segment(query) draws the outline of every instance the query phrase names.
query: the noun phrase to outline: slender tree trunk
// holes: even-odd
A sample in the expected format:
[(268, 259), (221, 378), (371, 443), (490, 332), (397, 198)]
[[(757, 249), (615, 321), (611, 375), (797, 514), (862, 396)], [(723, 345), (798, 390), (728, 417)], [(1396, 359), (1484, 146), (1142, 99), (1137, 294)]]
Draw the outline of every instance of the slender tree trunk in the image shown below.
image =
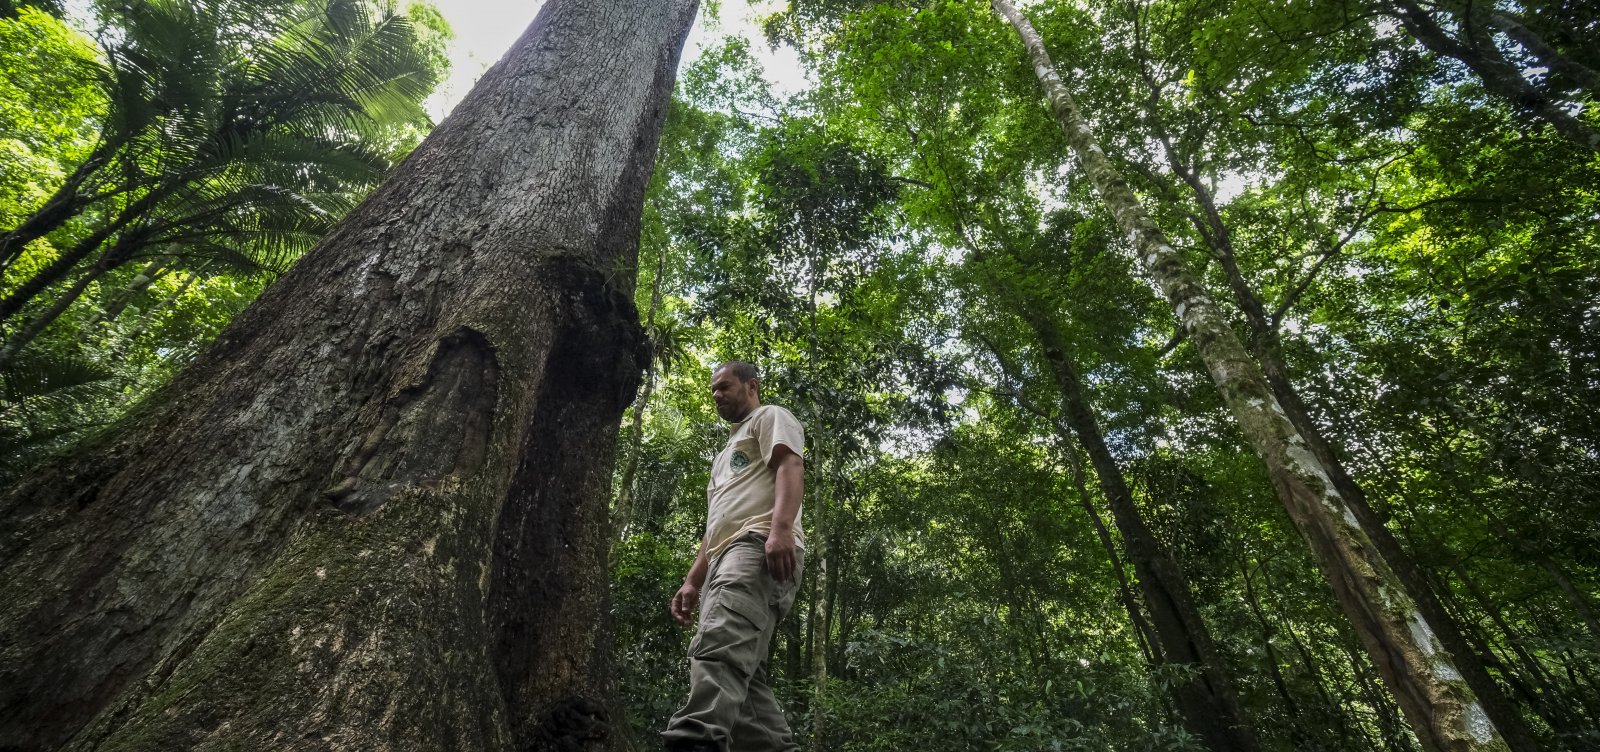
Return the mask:
[[(1056, 426), (1068, 448), (1072, 472), (1084, 509), (1090, 516), (1115, 569), (1125, 604), (1145, 655), (1150, 661), (1195, 666), (1201, 670), (1195, 680), (1171, 687), (1183, 724), (1211, 749), (1256, 749), (1259, 745), (1248, 716), (1240, 704), (1228, 669), (1194, 603), (1193, 596), (1178, 564), (1152, 534), (1132, 496), (1121, 467), (1109, 450), (1058, 327), (1043, 313), (1048, 307), (1040, 301), (1017, 297), (1020, 302), (1013, 310), (1033, 330), (1056, 386), (1066, 402), (1066, 421)], [(1070, 448), (1075, 441), (1088, 455), (1129, 557), (1133, 561), (1139, 589), (1151, 617), (1147, 623), (1130, 592), (1128, 580), (1102, 521), (1088, 499), (1080, 460)], [(1002, 278), (991, 281), (1001, 299), (1023, 295)], [(1012, 371), (998, 348), (988, 345), (1008, 372)], [(1042, 417), (1050, 418), (1019, 396), (1019, 402)], [(982, 258), (980, 249), (972, 248), (973, 259)]]
[[(1283, 626), (1281, 631), (1287, 638), (1317, 693), (1333, 722), (1340, 737), (1347, 745), (1354, 741), (1355, 733), (1359, 733), (1368, 746), (1373, 746), (1373, 741), (1363, 725), (1356, 723), (1353, 734), (1351, 720), (1353, 715), (1351, 694), (1346, 684), (1330, 679), (1318, 660), (1296, 631), (1293, 621), (1279, 609), (1278, 620)], [(1265, 567), (1260, 570), (1264, 590), (1272, 593), (1272, 584)], [(1333, 689), (1340, 695), (1337, 701), (1328, 687), (1334, 683)]]
[(616, 507), (613, 517), (613, 528), (615, 536), (620, 539), (627, 535), (634, 515), (635, 494), (634, 488), (643, 442), (643, 417), (654, 391), (656, 376), (656, 368), (652, 357), (645, 367), (640, 394), (633, 404), (629, 441), (624, 466), (619, 485)]
[(1278, 653), (1272, 642), (1276, 629), (1264, 613), (1256, 593), (1248, 562), (1240, 561), (1239, 567), (1245, 587), (1246, 603), (1260, 630), (1263, 656), (1275, 689), (1283, 702), (1290, 726), (1289, 735), (1295, 749), (1308, 749), (1313, 745), (1301, 724), (1304, 716), (1298, 702), (1289, 688), (1282, 672)]
[[(1462, 489), (1461, 495), (1477, 508), (1506, 547), (1526, 561), (1535, 564), (1551, 578), (1585, 627), (1593, 644), (1600, 649), (1600, 619), (1597, 615), (1593, 597), (1575, 584), (1561, 565), (1551, 559), (1544, 549), (1517, 532), (1517, 526), (1494, 510), (1479, 495)], [(1465, 572), (1457, 564), (1454, 569), (1464, 582), (1470, 584)], [(1483, 433), (1474, 431), (1479, 436)]]
[[(61, 293), (49, 308), (25, 323), (0, 348), (0, 369), (6, 367), (24, 347), (53, 323), (80, 298), (90, 284), (127, 261), (131, 253), (143, 243), (144, 236), (139, 230), (126, 230), (69, 288)], [(65, 263), (73, 257), (69, 256), (58, 260), (46, 269), (67, 273), (71, 271), (72, 263)], [(92, 237), (79, 247), (88, 247), (88, 243), (93, 242), (97, 245), (101, 238)], [(42, 292), (43, 287), (32, 287), (31, 293)], [(72, 259), (73, 263), (82, 259)]]
[(1556, 582), (1558, 587), (1581, 619), (1588, 631), (1590, 639), (1596, 648), (1600, 648), (1600, 617), (1597, 617), (1593, 596), (1584, 590), (1577, 587), (1568, 574), (1547, 556), (1541, 555), (1536, 558), (1541, 567)]
[[(1155, 652), (1165, 662), (1199, 667), (1198, 677), (1171, 688), (1184, 726), (1212, 750), (1253, 750), (1259, 747), (1252, 725), (1239, 700), (1228, 669), (1197, 609), (1182, 569), (1150, 531), (1126, 483), (1122, 468), (1106, 444), (1098, 420), (1083, 391), (1082, 382), (1060, 329), (1045, 313), (1049, 308), (1042, 301), (1031, 299), (1004, 279), (994, 279), (991, 283), (999, 298), (1019, 301), (1011, 311), (1024, 320), (1036, 337), (1044, 360), (1065, 403), (1065, 424), (1088, 456), (1137, 577), (1138, 588), (1150, 615), (1149, 628)], [(1128, 609), (1136, 627), (1145, 628), (1137, 608)], [(982, 257), (981, 249), (971, 249), (974, 260)], [(991, 346), (997, 358), (1005, 361), (999, 350)], [(1089, 510), (1099, 527), (1098, 513)]]
[(841, 598), (838, 589), (834, 592), (837, 632), (835, 643), (837, 647), (831, 672), (842, 680), (848, 681), (854, 679), (856, 675), (848, 661), (849, 657), (848, 649), (860, 613), (849, 608), (852, 602), (849, 598)]
[(1538, 747), (1526, 725), (1484, 667), (1481, 658), (1470, 647), (1430, 586), (1430, 580), (1389, 530), (1385, 520), (1369, 503), (1364, 489), (1354, 480), (1296, 389), (1287, 366), (1277, 320), (1269, 313), (1239, 267), (1230, 229), (1222, 217), (1213, 195), (1196, 170), (1185, 164), (1170, 145), (1170, 135), (1162, 131), (1170, 168), (1190, 188), (1203, 212), (1202, 236), (1221, 266), (1250, 335), (1247, 342), (1286, 417), (1305, 440), (1383, 558), (1416, 601), (1416, 605), (1453, 659), (1494, 724), (1513, 752), (1536, 752)]
[[(1290, 644), (1306, 669), (1306, 674), (1328, 714), (1343, 746), (1353, 750), (1358, 741), (1363, 742), (1369, 747), (1377, 745), (1370, 733), (1366, 733), (1366, 726), (1361, 723), (1352, 723), (1355, 717), (1355, 703), (1348, 684), (1329, 677), (1315, 655), (1294, 629), (1294, 622), (1278, 610), (1278, 619), (1283, 625), (1282, 632), (1290, 638)], [(1272, 586), (1266, 577), (1266, 570), (1262, 570), (1262, 585), (1270, 590)], [(1334, 698), (1334, 693), (1338, 693), (1338, 698)]]
[(1056, 71), (1037, 32), (1007, 0), (991, 0), (997, 12), (1012, 24), (1022, 39), (1053, 110), (1071, 146), (1149, 274), (1172, 305), (1190, 341), (1195, 345), (1240, 427), (1266, 465), (1278, 495), (1315, 555), (1343, 608), (1428, 752), (1502, 750), (1507, 746), (1414, 601), (1375, 548), (1324, 467), (1283, 411), (1269, 384), (1176, 249), (1172, 247), (1096, 141)]
[[(1600, 698), (1600, 681), (1597, 681), (1595, 676), (1586, 657), (1581, 657), (1572, 650), (1565, 651), (1567, 660), (1563, 663), (1571, 675), (1571, 680), (1575, 686), (1581, 684), (1586, 691), (1586, 696)], [(1591, 713), (1591, 719), (1600, 719), (1600, 714)]]
[(1413, 748), (1405, 724), (1399, 716), (1399, 712), (1390, 701), (1389, 695), (1379, 683), (1373, 679), (1371, 670), (1365, 657), (1346, 646), (1346, 653), (1351, 661), (1353, 673), (1368, 705), (1372, 708), (1379, 732), (1380, 740), (1389, 752), (1412, 752)]
[(1600, 73), (1564, 55), (1538, 34), (1528, 28), (1510, 13), (1496, 10), (1486, 13), (1488, 23), (1515, 41), (1552, 73), (1567, 77), (1588, 91), (1590, 95), (1600, 99)]
[(98, 250), (113, 235), (119, 236), (112, 250), (107, 251), (106, 258), (115, 261), (106, 265), (108, 269), (121, 264), (136, 251), (144, 235), (136, 230), (125, 229), (144, 217), (159, 200), (158, 194), (152, 192), (121, 211), (116, 218), (90, 234), (20, 285), (0, 301), (0, 321), (8, 320), (42, 292), (69, 276), (76, 266)]
[(98, 250), (114, 231), (110, 226), (83, 239), (15, 288), (0, 301), (0, 322), (11, 319), (25, 306), (45, 290), (69, 276), (75, 267)]
[(813, 572), (813, 585), (808, 611), (808, 636), (812, 691), (810, 700), (811, 726), (807, 747), (814, 752), (823, 751), (826, 711), (826, 693), (829, 674), (828, 662), (832, 615), (828, 605), (832, 581), (829, 563), (831, 532), (829, 517), (830, 498), (825, 488), (822, 493), (816, 494), (815, 512), (812, 517), (812, 530), (807, 537), (814, 542), (806, 557), (806, 568)]
[(1128, 488), (1120, 466), (1106, 444), (1097, 420), (1082, 389), (1081, 378), (1066, 351), (1066, 342), (1052, 321), (1040, 314), (1040, 308), (1032, 305), (1022, 314), (1040, 341), (1042, 352), (1066, 401), (1066, 420), (1089, 458), (1136, 573), (1139, 589), (1149, 610), (1156, 638), (1168, 663), (1193, 665), (1200, 670), (1193, 680), (1173, 688), (1186, 727), (1213, 750), (1255, 750), (1259, 746), (1226, 667), (1196, 606), (1181, 569), (1150, 531)]
[(785, 645), (784, 650), (785, 661), (784, 666), (784, 678), (787, 685), (792, 686), (797, 685), (803, 673), (802, 652), (804, 640), (801, 630), (800, 619), (792, 617), (784, 620)]
[(1079, 506), (1089, 518), (1111, 566), (1118, 585), (1119, 597), (1134, 627), (1134, 635), (1147, 664), (1153, 665), (1165, 661), (1165, 656), (1158, 652), (1155, 634), (1133, 592), (1122, 560), (1103, 520), (1090, 498), (1081, 461), (1070, 444), (1073, 440), (1070, 436), (1062, 435), (1064, 450), (1069, 456), (1069, 467), (1078, 497)]
[(1410, 0), (1385, 0), (1385, 9), (1406, 28), (1418, 42), (1433, 53), (1453, 58), (1464, 64), (1478, 76), (1485, 89), (1551, 124), (1559, 133), (1590, 150), (1600, 152), (1600, 132), (1568, 113), (1556, 102), (1535, 87), (1491, 45), (1477, 43), (1473, 40), (1461, 41), (1451, 37), (1426, 8)]
[(819, 616), (823, 630), (823, 642), (821, 646), (824, 659), (819, 665), (817, 679), (825, 690), (829, 678), (837, 674), (844, 647), (836, 635), (839, 585), (845, 561), (839, 553), (839, 528), (834, 526), (826, 546), (829, 553), (823, 586), (823, 600)]
[(103, 140), (85, 161), (76, 168), (49, 199), (15, 227), (0, 234), (0, 271), (7, 269), (22, 253), (29, 243), (50, 233), (81, 212), (89, 201), (80, 191), (90, 177), (102, 166), (116, 146)]
[(175, 289), (161, 300), (149, 306), (142, 311), (137, 324), (122, 337), (115, 347), (113, 358), (119, 358), (149, 330), (157, 313), (175, 304), (198, 279), (198, 273), (194, 271), (187, 272), (183, 279)]
[[(1445, 605), (1450, 608), (1463, 628), (1463, 636), (1484, 659), (1498, 670), (1512, 693), (1521, 698), (1526, 707), (1553, 729), (1570, 727), (1570, 718), (1544, 689), (1541, 673), (1536, 667), (1529, 668), (1515, 646), (1522, 636), (1506, 632), (1507, 627), (1494, 611), (1487, 614), (1501, 631), (1501, 639), (1497, 640), (1488, 630), (1476, 625), (1468, 615), (1467, 608), (1446, 586), (1441, 585), (1438, 590), (1445, 595)], [(1494, 604), (1479, 602), (1486, 608), (1498, 608)]]
[(1527, 649), (1531, 641), (1508, 621), (1499, 604), (1482, 591), (1460, 563), (1453, 560), (1451, 567), (1466, 591), (1499, 632), (1503, 651), (1508, 652), (1521, 666), (1524, 683), (1529, 685), (1528, 696), (1558, 728), (1569, 727), (1574, 719), (1572, 712), (1542, 661)]
[(595, 750), (607, 742), (606, 512), (618, 424), (642, 368), (642, 336), (630, 297), (643, 199), (682, 44), (694, 17), (694, 0), (549, 0), (523, 38), (386, 182), (248, 310), (178, 378), (119, 425), (0, 495), (0, 738), (22, 750), (306, 749), (423, 750)]
[(114, 322), (131, 303), (137, 297), (147, 291), (154, 282), (168, 271), (167, 265), (173, 262), (173, 257), (162, 257), (151, 261), (142, 269), (87, 323), (86, 328)]
[(28, 344), (52, 324), (83, 295), (89, 285), (99, 279), (107, 270), (103, 265), (97, 264), (88, 269), (66, 290), (59, 295), (49, 308), (25, 323), (15, 334), (6, 340), (0, 348), (0, 370), (4, 370)]
[[(1600, 718), (1591, 696), (1569, 682), (1563, 687), (1562, 677), (1558, 676), (1551, 664), (1567, 669), (1555, 654), (1558, 651), (1552, 651), (1549, 659), (1540, 661), (1547, 692), (1557, 699), (1573, 719), (1561, 728), (1579, 729), (1595, 726), (1593, 719)], [(1566, 637), (1558, 627), (1550, 622), (1548, 610), (1535, 608), (1533, 603), (1525, 601), (1520, 604), (1527, 615), (1527, 620), (1532, 622), (1534, 631), (1548, 638), (1562, 639)], [(1563, 669), (1564, 674), (1570, 673)]]

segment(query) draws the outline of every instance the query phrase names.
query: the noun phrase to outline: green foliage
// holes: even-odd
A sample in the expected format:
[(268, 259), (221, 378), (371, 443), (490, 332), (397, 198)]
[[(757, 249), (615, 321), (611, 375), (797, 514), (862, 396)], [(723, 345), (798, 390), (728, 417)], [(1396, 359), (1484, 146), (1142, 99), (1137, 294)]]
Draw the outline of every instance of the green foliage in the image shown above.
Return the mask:
[[(97, 406), (115, 395), (114, 372), (111, 368), (80, 357), (36, 352), (22, 357), (0, 375), (0, 459), (24, 456), (55, 443), (99, 419)], [(12, 482), (23, 467), (11, 461), (0, 466), (0, 483)]]
[(407, 13), (357, 0), (279, 0), (268, 4), (209, 0), (96, 5), (101, 46), (54, 18), (29, 9), (0, 24), (6, 71), (0, 95), (0, 229), (8, 244), (0, 261), (0, 295), (6, 299), (0, 372), (25, 367), (27, 362), (82, 363), (107, 370), (110, 389), (74, 397), (74, 410), (39, 409), (51, 419), (21, 421), (19, 407), (6, 403), (0, 425), (19, 436), (4, 456), (15, 467), (77, 435), (73, 429), (103, 425), (171, 375), (276, 276), (311, 248), (432, 127), (420, 104), (444, 74), (449, 26), (432, 6), (415, 3)]
[[(796, 2), (763, 22), (770, 39), (795, 46), (817, 86), (791, 99), (773, 94), (750, 41), (724, 39), (682, 70), (645, 209), (635, 299), (651, 345), (651, 390), (623, 431), (629, 520), (612, 553), (618, 683), (634, 742), (642, 749), (683, 697), (685, 632), (665, 609), (702, 532), (708, 463), (726, 436), (706, 397), (710, 366), (737, 357), (762, 366), (764, 399), (791, 407), (807, 426), (807, 579), (772, 654), (771, 676), (808, 750), (1193, 750), (1171, 697), (1198, 669), (1152, 655), (1127, 552), (1093, 471), (1062, 422), (1064, 398), (1047, 350), (1058, 346), (1080, 372), (1084, 395), (1155, 539), (1173, 555), (1265, 750), (1411, 750), (1416, 742), (1198, 359), (1067, 152), (1016, 37), (979, 1), (876, 2)], [(1391, 3), (1033, 2), (1027, 9), (1105, 150), (1261, 358), (1275, 354), (1311, 413), (1544, 749), (1594, 749), (1600, 694), (1600, 340), (1600, 159), (1395, 22)], [(20, 229), (57, 195), (70, 199), (50, 230), (7, 252), (0, 292), (11, 295), (102, 229), (108, 234), (7, 323), (9, 337), (83, 279), (82, 297), (0, 371), (0, 466), (6, 474), (115, 417), (162, 382), (338, 220), (430, 128), (419, 103), (442, 74), (449, 29), (436, 10), (339, 0), (169, 0), (98, 6), (101, 46), (41, 10), (0, 7), (0, 228)], [(1594, 14), (1575, 2), (1499, 5), (1574, 66), (1539, 73), (1534, 49), (1498, 30), (1487, 42), (1591, 125), (1596, 112), (1582, 72), (1600, 59)], [(1441, 2), (1427, 7), (1449, 35), (1465, 34), (1473, 7)]]
[(58, 19), (27, 6), (14, 18), (0, 19), (0, 228), (11, 228), (22, 220), (24, 211), (43, 202), (74, 164), (86, 157), (96, 134), (95, 117), (105, 108), (105, 95), (93, 82), (99, 65), (97, 50), (89, 40)]
[[(1017, 41), (982, 2), (804, 2), (764, 21), (769, 39), (798, 47), (818, 87), (790, 102), (772, 99), (742, 42), (708, 51), (681, 79), (675, 129), (650, 196), (673, 297), (702, 336), (691, 350), (702, 366), (736, 355), (767, 365), (767, 397), (797, 408), (808, 428), (806, 527), (829, 576), (809, 575), (792, 625), (778, 637), (772, 673), (809, 750), (1189, 749), (1167, 696), (1194, 667), (1149, 664), (1107, 555), (1133, 575), (1115, 529), (1100, 539), (1104, 498), (1060, 426), (1061, 397), (1030, 321), (1055, 326), (1149, 526), (1183, 571), (1265, 749), (1415, 749), (1415, 740), (1191, 347), (1163, 302), (1131, 273), (1134, 259), (1072, 163)], [(1290, 380), (1406, 551), (1416, 559), (1542, 749), (1588, 749), (1600, 673), (1594, 420), (1597, 376), (1595, 188), (1600, 161), (1485, 89), (1482, 82), (1364, 5), (1153, 2), (1036, 3), (1026, 8), (1108, 153), (1249, 340), (1259, 336), (1247, 315), (1254, 300)], [(644, 415), (639, 493), (651, 497), (647, 543), (684, 557), (699, 535), (704, 467), (719, 443), (698, 368), (668, 378)], [(1518, 10), (1572, 60), (1592, 62), (1595, 24), (1565, 3)], [(670, 655), (629, 699), (636, 733), (645, 741), (683, 693)], [(645, 589), (641, 558), (627, 568), (628, 596), (658, 626), (676, 571)], [(1513, 57), (1532, 54), (1503, 35), (1494, 42)], [(682, 649), (661, 635), (648, 650)]]

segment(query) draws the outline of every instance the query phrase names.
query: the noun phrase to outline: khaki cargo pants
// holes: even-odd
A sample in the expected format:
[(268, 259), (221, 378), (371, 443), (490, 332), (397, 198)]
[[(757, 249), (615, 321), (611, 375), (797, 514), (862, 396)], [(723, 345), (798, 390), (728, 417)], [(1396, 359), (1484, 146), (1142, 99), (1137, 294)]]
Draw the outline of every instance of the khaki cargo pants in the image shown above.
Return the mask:
[(711, 565), (702, 596), (699, 627), (689, 649), (690, 687), (688, 702), (673, 717), (662, 735), (669, 748), (687, 743), (710, 742), (721, 752), (794, 752), (800, 749), (767, 682), (767, 655), (776, 626), (792, 607), (798, 587), (803, 552), (796, 551), (797, 565), (792, 581), (778, 584), (767, 572), (763, 535), (751, 533), (733, 542)]

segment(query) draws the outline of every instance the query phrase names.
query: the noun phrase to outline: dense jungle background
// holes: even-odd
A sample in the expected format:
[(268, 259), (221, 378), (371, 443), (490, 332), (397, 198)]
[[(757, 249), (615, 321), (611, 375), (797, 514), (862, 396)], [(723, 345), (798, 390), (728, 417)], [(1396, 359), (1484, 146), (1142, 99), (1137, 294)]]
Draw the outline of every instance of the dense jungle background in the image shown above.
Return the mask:
[[(727, 37), (681, 68), (645, 202), (634, 297), (649, 361), (618, 435), (609, 531), (617, 713), (642, 751), (684, 695), (688, 636), (666, 610), (703, 532), (708, 464), (727, 434), (709, 402), (710, 367), (731, 358), (760, 364), (765, 401), (788, 406), (808, 428), (805, 582), (770, 659), (774, 682), (807, 751), (1494, 749), (1422, 740), (1373, 644), (1329, 582), (1365, 578), (1415, 601), (1433, 631), (1418, 639), (1455, 659), (1437, 674), (1466, 688), (1511, 750), (1600, 750), (1600, 64), (1600, 13), (1583, 2), (1419, 0), (1037, 0), (1020, 8), (1055, 65), (1045, 69), (997, 3), (799, 0), (764, 19), (765, 41)], [(377, 185), (434, 126), (420, 105), (444, 73), (449, 28), (435, 10), (342, 0), (284, 0), (273, 24), (221, 0), (97, 2), (89, 19), (49, 3), (0, 6), (0, 483), (12, 483), (138, 408)], [(1368, 575), (1317, 544), (1241, 405), (1266, 398), (1300, 433), (1342, 515), (1390, 570)], [(1178, 326), (1200, 306), (1178, 302), (1152, 247), (1178, 258), (1259, 371), (1260, 394), (1230, 392), (1206, 330)], [(809, 87), (779, 95), (754, 54), (761, 43), (798, 49)], [(1134, 232), (1113, 184), (1123, 184), (1170, 247)], [(1050, 73), (1075, 101), (1047, 100)]]

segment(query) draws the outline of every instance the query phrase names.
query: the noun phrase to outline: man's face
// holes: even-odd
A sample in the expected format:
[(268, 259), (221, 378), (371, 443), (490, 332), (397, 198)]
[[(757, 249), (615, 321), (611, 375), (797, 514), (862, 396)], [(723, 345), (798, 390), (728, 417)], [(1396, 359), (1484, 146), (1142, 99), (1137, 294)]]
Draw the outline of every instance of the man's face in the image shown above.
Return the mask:
[(739, 422), (755, 407), (756, 389), (756, 381), (743, 382), (729, 369), (720, 369), (713, 374), (712, 395), (719, 416), (730, 422)]

